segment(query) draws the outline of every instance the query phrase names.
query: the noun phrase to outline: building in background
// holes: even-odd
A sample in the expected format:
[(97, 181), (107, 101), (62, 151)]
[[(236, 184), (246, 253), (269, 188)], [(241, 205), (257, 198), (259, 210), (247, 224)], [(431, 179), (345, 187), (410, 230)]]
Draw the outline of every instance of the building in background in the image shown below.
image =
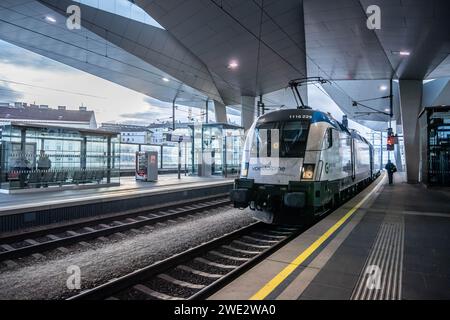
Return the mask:
[(173, 122), (165, 122), (163, 123), (155, 123), (148, 125), (149, 129), (153, 131), (152, 138), (152, 143), (160, 144), (161, 143), (165, 143), (167, 134), (170, 133), (188, 136), (192, 134), (191, 130), (189, 129), (189, 125), (192, 125), (192, 123), (183, 123), (181, 122), (175, 123), (175, 131), (173, 131)]
[(34, 124), (60, 126), (84, 129), (97, 129), (97, 124), (94, 111), (88, 111), (86, 107), (82, 106), (77, 110), (72, 110), (68, 109), (64, 106), (59, 106), (56, 108), (51, 108), (47, 105), (39, 105), (17, 102), (13, 105), (6, 103), (0, 103), (0, 124), (7, 124), (13, 122), (17, 122)]
[(131, 125), (127, 124), (106, 123), (102, 123), (99, 129), (104, 130), (115, 132), (120, 134), (121, 140), (122, 143), (141, 144), (152, 144), (152, 131), (148, 127), (144, 126)]

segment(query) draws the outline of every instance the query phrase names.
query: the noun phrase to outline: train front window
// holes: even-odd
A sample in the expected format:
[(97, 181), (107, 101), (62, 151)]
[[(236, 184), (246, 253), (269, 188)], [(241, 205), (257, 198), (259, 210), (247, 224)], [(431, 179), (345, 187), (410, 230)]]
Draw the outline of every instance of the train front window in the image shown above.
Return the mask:
[(292, 158), (299, 158), (304, 157), (309, 128), (309, 121), (287, 121), (285, 122), (274, 122), (261, 124), (256, 127), (252, 147), (252, 157), (269, 157)]
[(255, 136), (254, 134), (255, 139), (253, 143), (252, 152), (253, 156), (259, 157), (268, 157), (277, 156), (275, 152), (271, 151), (276, 151), (272, 144), (273, 143), (277, 144), (277, 134), (279, 131), (278, 127), (278, 123), (273, 122), (271, 123), (265, 123), (258, 126), (255, 130)]
[(305, 154), (307, 140), (308, 136), (309, 128), (309, 121), (290, 121), (282, 123), (282, 129), (280, 149), (280, 158), (303, 158)]

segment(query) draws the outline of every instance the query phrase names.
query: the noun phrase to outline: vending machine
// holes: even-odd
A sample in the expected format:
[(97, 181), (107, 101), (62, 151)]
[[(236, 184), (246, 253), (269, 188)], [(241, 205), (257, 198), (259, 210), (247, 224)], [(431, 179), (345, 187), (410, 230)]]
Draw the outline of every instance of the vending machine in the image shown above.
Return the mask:
[(147, 152), (136, 152), (136, 165), (135, 174), (136, 180), (145, 181), (158, 181), (158, 152), (152, 151)]

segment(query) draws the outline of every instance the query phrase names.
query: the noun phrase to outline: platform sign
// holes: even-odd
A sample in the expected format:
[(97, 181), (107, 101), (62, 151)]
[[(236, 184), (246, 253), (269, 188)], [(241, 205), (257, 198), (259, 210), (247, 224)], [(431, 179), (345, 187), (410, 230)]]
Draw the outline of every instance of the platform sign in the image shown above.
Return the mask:
[(192, 137), (190, 136), (175, 135), (171, 134), (167, 134), (166, 137), (166, 141), (171, 142), (180, 142), (178, 143), (187, 142), (192, 142)]
[(150, 151), (148, 152), (136, 152), (136, 161), (135, 176), (136, 180), (145, 181), (158, 181), (158, 153), (154, 151)]

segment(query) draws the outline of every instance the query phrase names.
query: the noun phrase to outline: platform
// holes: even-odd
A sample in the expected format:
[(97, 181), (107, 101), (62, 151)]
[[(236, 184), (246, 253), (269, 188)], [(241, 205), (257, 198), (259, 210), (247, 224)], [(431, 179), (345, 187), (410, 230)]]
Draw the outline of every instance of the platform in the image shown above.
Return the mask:
[(143, 182), (137, 181), (132, 177), (122, 177), (120, 186), (91, 189), (71, 190), (24, 194), (0, 194), (0, 232), (8, 232), (24, 227), (32, 227), (39, 225), (109, 213), (121, 210), (127, 210), (186, 199), (228, 192), (231, 188), (234, 180), (230, 178), (214, 177), (203, 178), (192, 176), (183, 176), (179, 180), (177, 175), (168, 174), (160, 177), (157, 182)]
[(346, 300), (399, 299), (450, 299), (450, 189), (428, 189), (421, 185), (405, 184), (403, 176), (397, 175), (395, 184), (391, 186), (387, 184), (387, 177), (383, 176), (350, 201), (304, 232), (294, 240), (212, 296), (211, 299), (287, 299), (291, 300), (330, 299)]

